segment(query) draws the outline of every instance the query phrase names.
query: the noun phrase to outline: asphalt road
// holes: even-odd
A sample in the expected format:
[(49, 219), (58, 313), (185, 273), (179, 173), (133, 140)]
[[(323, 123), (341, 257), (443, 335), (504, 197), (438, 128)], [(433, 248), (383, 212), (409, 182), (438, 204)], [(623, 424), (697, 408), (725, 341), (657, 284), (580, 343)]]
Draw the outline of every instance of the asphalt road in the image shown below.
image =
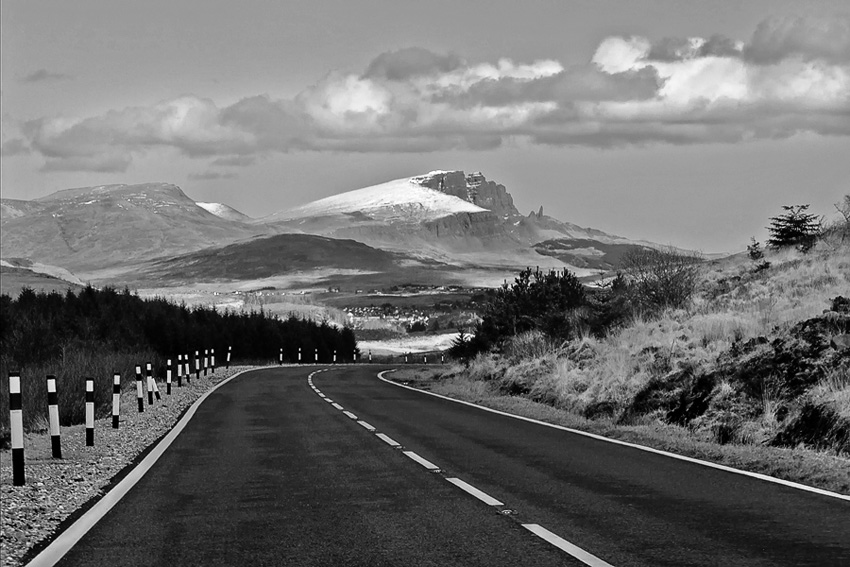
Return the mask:
[[(245, 374), (214, 392), (152, 469), (63, 559), (60, 565), (519, 565), (536, 566), (585, 564), (523, 526), (538, 526), (582, 550), (613, 566), (711, 566), (850, 565), (850, 503), (490, 413), (387, 384), (376, 379), (377, 367), (340, 367), (314, 375), (313, 382), (325, 398), (313, 391), (306, 378), (316, 368), (272, 369)], [(456, 478), (500, 502), (487, 504), (446, 480)], [(387, 436), (404, 447), (393, 447), (375, 433)], [(374, 433), (357, 421), (374, 425)], [(427, 461), (440, 469), (428, 470)]]

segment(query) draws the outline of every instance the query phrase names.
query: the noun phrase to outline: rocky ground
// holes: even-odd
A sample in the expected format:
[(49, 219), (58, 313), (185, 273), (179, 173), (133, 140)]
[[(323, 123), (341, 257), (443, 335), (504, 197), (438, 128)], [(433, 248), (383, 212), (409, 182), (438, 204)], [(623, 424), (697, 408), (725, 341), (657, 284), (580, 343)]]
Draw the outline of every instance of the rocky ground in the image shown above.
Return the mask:
[(247, 367), (233, 367), (228, 370), (220, 367), (215, 374), (195, 380), (181, 388), (173, 387), (171, 396), (165, 395), (165, 384), (160, 385), (162, 400), (138, 414), (134, 392), (125, 392), (122, 397), (120, 429), (113, 429), (111, 417), (95, 421), (95, 447), (85, 447), (85, 429), (82, 425), (61, 428), (62, 459), (52, 459), (50, 436), (46, 433), (25, 435), (26, 486), (12, 486), (11, 455), (9, 451), (0, 451), (0, 555), (3, 567), (20, 565), (76, 517), (75, 513), (104, 494), (115, 476), (136, 460), (143, 451), (169, 431), (189, 405), (211, 387)]

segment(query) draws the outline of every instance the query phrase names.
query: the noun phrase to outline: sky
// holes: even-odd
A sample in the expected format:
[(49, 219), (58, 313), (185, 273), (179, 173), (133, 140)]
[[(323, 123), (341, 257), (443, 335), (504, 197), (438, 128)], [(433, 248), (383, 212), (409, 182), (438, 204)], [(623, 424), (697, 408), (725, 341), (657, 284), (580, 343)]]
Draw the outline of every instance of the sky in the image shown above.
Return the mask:
[(4, 198), (34, 199), (64, 188), (120, 183), (170, 182), (178, 185), (196, 201), (224, 202), (256, 218), (337, 193), (438, 169), (476, 171), (506, 186), (521, 211), (543, 209), (550, 216), (624, 236), (710, 252), (743, 251), (751, 236), (763, 241), (768, 218), (782, 212), (782, 205), (810, 203), (812, 212), (832, 217), (834, 204), (850, 191), (850, 9), (845, 0), (469, 0), (185, 1), (4, 0), (0, 5), (0, 192)]

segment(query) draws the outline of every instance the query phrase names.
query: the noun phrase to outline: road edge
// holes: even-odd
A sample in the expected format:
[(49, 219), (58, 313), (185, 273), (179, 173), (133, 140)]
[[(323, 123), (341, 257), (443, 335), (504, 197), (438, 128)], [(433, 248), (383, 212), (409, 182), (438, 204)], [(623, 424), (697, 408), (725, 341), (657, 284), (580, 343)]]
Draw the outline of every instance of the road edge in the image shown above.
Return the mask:
[(241, 375), (263, 369), (255, 368), (241, 371), (215, 385), (204, 393), (189, 406), (183, 415), (160, 441), (154, 445), (148, 454), (140, 461), (116, 484), (81, 516), (64, 530), (49, 544), (30, 561), (26, 565), (26, 567), (51, 567), (61, 560), (68, 551), (127, 494), (140, 479), (147, 473), (183, 430), (194, 415), (200, 405), (207, 397), (218, 389)]
[(599, 440), (680, 460), (728, 472), (782, 485), (788, 487), (850, 502), (850, 496), (762, 474), (673, 453), (647, 446), (611, 438), (600, 435), (571, 428), (499, 410), (406, 385), (387, 379), (383, 375), (390, 372), (394, 372), (398, 369), (383, 370), (376, 375), (378, 379), (391, 385), (472, 407), (492, 413), (536, 424)]

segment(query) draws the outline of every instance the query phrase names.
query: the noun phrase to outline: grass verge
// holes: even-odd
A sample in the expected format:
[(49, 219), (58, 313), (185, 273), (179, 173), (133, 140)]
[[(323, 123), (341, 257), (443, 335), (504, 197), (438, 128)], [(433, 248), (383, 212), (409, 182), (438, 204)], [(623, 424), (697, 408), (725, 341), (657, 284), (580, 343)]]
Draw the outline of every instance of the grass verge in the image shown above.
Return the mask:
[(501, 394), (489, 383), (471, 379), (462, 375), (453, 375), (448, 369), (404, 368), (385, 376), (394, 381), (432, 392), (514, 414), (615, 439), (642, 445), (747, 471), (759, 473), (843, 494), (850, 495), (850, 460), (804, 448), (787, 448), (752, 445), (719, 444), (705, 439), (685, 428), (655, 420), (637, 425), (620, 425), (607, 418), (588, 419), (579, 415), (522, 397)]

